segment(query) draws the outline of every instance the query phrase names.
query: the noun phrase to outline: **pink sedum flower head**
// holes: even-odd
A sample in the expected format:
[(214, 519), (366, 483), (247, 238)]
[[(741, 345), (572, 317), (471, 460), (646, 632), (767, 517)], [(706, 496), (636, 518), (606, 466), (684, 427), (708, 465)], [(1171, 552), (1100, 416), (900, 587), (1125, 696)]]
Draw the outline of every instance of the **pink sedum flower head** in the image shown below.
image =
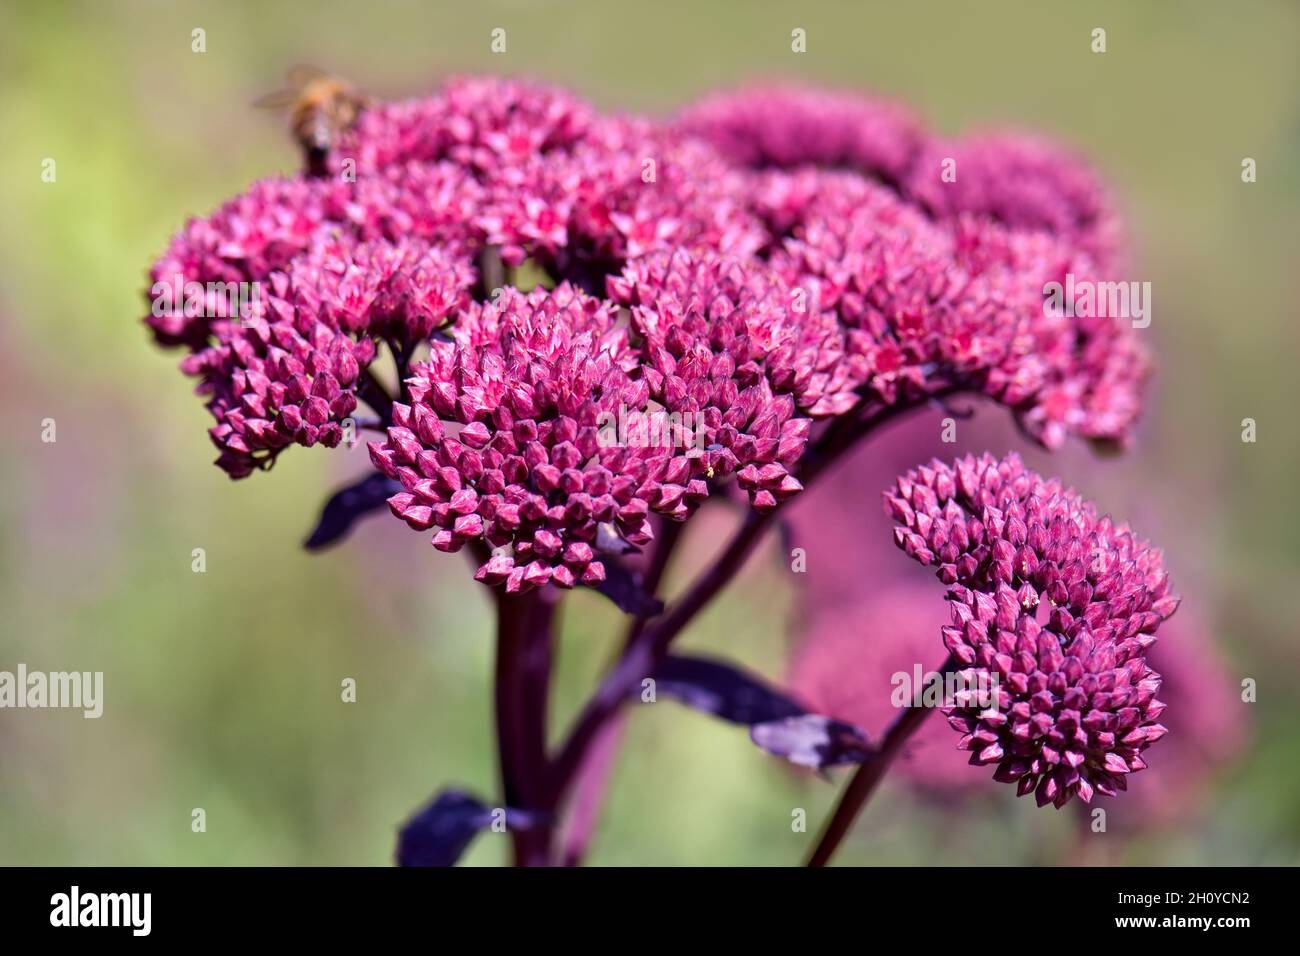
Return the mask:
[[(1095, 173), (1072, 153), (1051, 142), (1017, 133), (976, 135), (949, 142), (935, 140), (927, 143), (911, 168), (903, 189), (933, 215), (955, 219), (966, 213), (987, 216), (1012, 228), (1043, 231), (1074, 242), (1091, 258), (1109, 268), (1121, 259), (1121, 229), (1109, 196)], [(947, 180), (943, 175), (944, 164), (951, 159), (955, 176)]]
[(501, 203), (507, 208), (539, 203), (567, 219), (567, 248), (560, 257), (562, 261), (585, 264), (604, 274), (616, 272), (623, 264), (651, 253), (686, 246), (704, 246), (725, 254), (750, 256), (760, 251), (767, 233), (749, 207), (750, 176), (730, 164), (706, 143), (642, 119), (614, 117), (595, 124), (588, 139), (567, 155), (539, 164), (538, 175), (528, 177), (522, 189), (510, 187)]
[[(967, 218), (949, 224), (935, 223), (882, 187), (864, 184), (849, 188), (850, 201), (834, 199), (791, 213), (798, 222), (770, 262), (791, 287), (808, 290), (817, 309), (830, 309), (842, 326), (850, 380), (887, 404), (955, 389), (976, 390), (1012, 409), (1026, 432), (1048, 448), (1060, 447), (1068, 433), (1119, 442), (1126, 441), (1140, 409), (1140, 393), (1149, 372), (1149, 356), (1129, 323), (1118, 317), (1074, 317), (1044, 309), (1044, 287), (1072, 273), (1079, 277), (1097, 276), (1096, 268), (1076, 247), (1045, 232), (1011, 230), (992, 221)], [(842, 192), (835, 180), (829, 182), (832, 195)]]
[(1158, 719), (1166, 706), (1156, 698), (1162, 679), (1145, 660), (1159, 624), (1177, 608), (1159, 553), (1070, 490), (1025, 468), (1015, 454), (999, 460), (988, 455), (960, 459), (950, 466), (937, 461), (905, 474), (885, 497), (899, 547), (923, 565), (932, 565), (948, 588), (953, 624), (942, 629), (944, 644), (969, 681), (999, 681), (998, 709), (956, 706), (945, 711), (975, 765), (994, 765), (996, 780), (1017, 783), (1019, 796), (1033, 792), (1039, 804), (1060, 807), (1077, 795), (1087, 803), (1095, 793), (1110, 795), (1127, 788), (1126, 776), (1147, 766), (1141, 753), (1167, 732)]
[[(902, 582), (884, 585), (870, 593), (859, 591), (836, 605), (809, 604), (799, 642), (790, 661), (788, 683), (794, 694), (816, 712), (833, 715), (876, 733), (898, 714), (890, 699), (897, 673), (912, 675), (915, 665), (928, 672), (939, 664), (933, 635), (947, 617), (926, 598), (922, 585)], [(1111, 824), (1133, 830), (1154, 825), (1183, 825), (1205, 804), (1212, 777), (1239, 753), (1245, 736), (1245, 711), (1236, 685), (1202, 621), (1189, 617), (1184, 607), (1175, 618), (1162, 625), (1159, 639), (1147, 656), (1162, 678), (1160, 695), (1170, 706), (1160, 718), (1170, 731), (1153, 753), (1143, 755), (1150, 763), (1126, 794), (1121, 811), (1111, 818)], [(974, 796), (987, 786), (986, 778), (972, 771), (949, 726), (931, 718), (911, 738), (897, 768), (906, 783), (919, 792), (942, 799)]]
[[(180, 231), (150, 272), (155, 283), (248, 284), (263, 292), (238, 316), (205, 291), (201, 310), (153, 305), (146, 322), (159, 344), (185, 349), (182, 367), (208, 401), (220, 466), (236, 479), (268, 466), (290, 445), (337, 445), (350, 422), (388, 432), (372, 451), (377, 468), (404, 486), (392, 509), (445, 550), (496, 548), (479, 578), (513, 588), (598, 581), (604, 572), (598, 545), (645, 543), (652, 513), (681, 521), (720, 483), (732, 477), (760, 512), (775, 509), (801, 490), (799, 466), (816, 422), (962, 392), (979, 392), (1010, 408), (1025, 431), (1050, 449), (1072, 434), (1122, 442), (1132, 431), (1149, 362), (1133, 331), (1118, 320), (1053, 316), (1043, 306), (1044, 283), (1096, 275), (1111, 215), (1089, 172), (1057, 150), (1014, 138), (965, 141), (963, 193), (931, 197), (917, 168), (933, 146), (915, 121), (898, 107), (847, 94), (773, 88), (706, 99), (674, 122), (601, 114), (565, 91), (517, 80), (455, 77), (434, 97), (367, 106), (325, 160), (328, 175), (266, 179)], [(626, 413), (679, 432), (673, 445), (600, 441), (602, 426)], [(405, 381), (389, 396), (370, 365), (387, 350)], [(510, 269), (544, 274), (552, 291), (517, 292)]]
[(767, 86), (711, 95), (684, 111), (678, 122), (682, 128), (706, 139), (734, 163), (757, 168), (772, 166), (786, 168), (808, 165), (849, 169), (894, 181), (905, 173), (922, 141), (919, 123), (897, 104), (848, 92), (790, 86)]
[(265, 297), (252, 315), (212, 323), (213, 343), (183, 360), (181, 369), (200, 378), (199, 392), (210, 396), (208, 406), (217, 422), (209, 434), (221, 452), (217, 463), (235, 479), (267, 466), (289, 444), (336, 446), (343, 436), (342, 423), (357, 407), (356, 391), (363, 371), (376, 356), (375, 339), (382, 336), (410, 343), (424, 337), (467, 303), (474, 272), (462, 256), (417, 240), (360, 242), (343, 236), (325, 235), (284, 269), (268, 275)]
[(365, 339), (358, 341), (324, 323), (270, 323), (258, 318), (245, 326), (233, 322), (220, 343), (187, 358), (181, 368), (203, 379), (198, 391), (211, 395), (208, 406), (217, 422), (208, 432), (221, 453), (216, 463), (233, 478), (245, 477), (257, 469), (269, 467), (279, 453), (291, 444), (337, 446), (343, 438), (342, 423), (358, 406), (354, 391), (361, 370), (374, 356), (374, 342)]
[[(264, 279), (271, 271), (282, 267), (309, 245), (327, 216), (326, 186), (320, 182), (297, 179), (269, 179), (256, 182), (247, 192), (230, 200), (209, 217), (191, 219), (150, 271), (151, 283), (168, 284), (178, 275), (185, 281), (241, 283)], [(154, 309), (146, 320), (160, 345), (200, 347), (206, 343), (212, 321), (205, 316), (186, 315), (183, 302), (169, 302), (166, 309)]]
[(352, 130), (345, 134), (330, 161), (333, 168), (341, 171), (344, 161), (354, 160), (358, 174), (372, 173), (393, 165), (450, 161), (485, 180), (510, 175), (532, 157), (568, 151), (585, 138), (596, 116), (590, 105), (567, 91), (544, 84), (511, 78), (457, 76), (448, 78), (438, 95), (380, 104), (363, 112)]
[(843, 336), (831, 312), (817, 310), (817, 303), (802, 289), (789, 285), (779, 273), (758, 261), (718, 255), (704, 248), (651, 255), (630, 265), (621, 276), (609, 279), (609, 289), (616, 300), (631, 305), (634, 325), (647, 342), (652, 359), (665, 361), (664, 348), (684, 355), (693, 344), (701, 350), (701, 360), (712, 362), (724, 354), (745, 380), (765, 379), (771, 392), (795, 396), (798, 407), (812, 417), (828, 417), (848, 410), (857, 400), (854, 377), (848, 366)]
[(811, 419), (797, 414), (799, 406), (809, 403), (814, 374), (821, 371), (820, 341), (808, 340), (803, 316), (791, 312), (789, 291), (776, 276), (760, 265), (700, 251), (656, 254), (636, 263), (608, 284), (617, 300), (631, 305), (632, 323), (645, 351), (645, 373), (653, 398), (670, 411), (702, 422), (712, 474), (725, 476), (736, 470), (738, 482), (761, 512), (771, 509), (803, 488), (790, 472), (803, 454), (811, 426)]
[(415, 529), (438, 528), (432, 543), (442, 551), (457, 551), (471, 542), (502, 550), (480, 565), (476, 578), (517, 592), (552, 582), (562, 587), (601, 583), (606, 572), (597, 552), (620, 538), (635, 547), (652, 540), (651, 511), (683, 520), (706, 495), (706, 458), (679, 447), (608, 444), (601, 432), (625, 408), (651, 414), (648, 382), (634, 377), (639, 362), (610, 305), (563, 285), (551, 292), (540, 287), (525, 295), (509, 289), (494, 303), (469, 308), (409, 381), (411, 405), (397, 404), (387, 441), (369, 445), (375, 467), (404, 486), (389, 502), (393, 511)]

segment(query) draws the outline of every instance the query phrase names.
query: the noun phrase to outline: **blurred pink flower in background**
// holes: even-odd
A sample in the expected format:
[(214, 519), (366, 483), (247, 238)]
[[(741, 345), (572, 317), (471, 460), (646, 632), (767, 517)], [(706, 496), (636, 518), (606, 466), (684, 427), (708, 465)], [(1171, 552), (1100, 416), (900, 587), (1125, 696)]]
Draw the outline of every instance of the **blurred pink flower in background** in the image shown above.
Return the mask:
[(1158, 748), (1151, 749), (1148, 769), (1135, 778), (1125, 800), (1114, 802), (1110, 819), (1122, 827), (1156, 824), (1174, 825), (1207, 808), (1211, 782), (1218, 771), (1225, 769), (1244, 747), (1248, 733), (1246, 704), (1241, 700), (1239, 680), (1228, 671), (1226, 662), (1217, 647), (1209, 625), (1184, 603), (1177, 614), (1162, 627), (1160, 639), (1149, 653), (1150, 664), (1164, 676), (1160, 694), (1169, 706), (1161, 720), (1171, 731)]
[[(915, 665), (925, 673), (938, 669), (947, 655), (938, 633), (949, 617), (946, 608), (934, 599), (933, 589), (924, 581), (907, 581), (896, 575), (893, 581), (874, 577), (877, 584), (870, 593), (863, 590), (857, 600), (810, 612), (790, 661), (788, 683), (797, 698), (816, 712), (856, 724), (876, 738), (899, 712), (891, 702), (893, 675), (902, 671), (911, 682)], [(958, 739), (941, 715), (932, 715), (911, 739), (894, 769), (910, 784), (931, 791), (996, 790), (987, 774), (969, 766), (967, 753), (956, 748)]]
[[(1042, 230), (1075, 243), (1104, 268), (1113, 268), (1123, 260), (1123, 242), (1120, 222), (1104, 184), (1088, 164), (1058, 144), (1023, 133), (991, 133), (950, 140), (927, 140), (906, 178), (905, 190), (932, 214), (944, 218), (956, 218), (964, 214), (986, 215), (1010, 227)], [(941, 175), (946, 161), (952, 161), (950, 178)]]
[(891, 101), (869, 98), (858, 93), (785, 85), (769, 85), (722, 92), (704, 98), (683, 111), (677, 123), (685, 130), (708, 141), (733, 163), (756, 168), (810, 166), (851, 169), (887, 180), (901, 178), (920, 148), (923, 134), (919, 122), (903, 107)]

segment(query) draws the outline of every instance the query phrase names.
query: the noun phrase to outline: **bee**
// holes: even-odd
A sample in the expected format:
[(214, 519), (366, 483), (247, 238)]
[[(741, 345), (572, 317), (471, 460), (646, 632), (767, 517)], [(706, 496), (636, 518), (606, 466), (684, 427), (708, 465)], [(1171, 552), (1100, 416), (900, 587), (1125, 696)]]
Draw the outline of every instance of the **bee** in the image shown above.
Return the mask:
[(312, 66), (296, 66), (288, 72), (289, 88), (264, 96), (254, 104), (261, 108), (291, 109), (291, 129), (305, 156), (308, 171), (311, 175), (322, 176), (327, 173), (326, 161), (340, 134), (351, 128), (369, 101), (348, 82)]

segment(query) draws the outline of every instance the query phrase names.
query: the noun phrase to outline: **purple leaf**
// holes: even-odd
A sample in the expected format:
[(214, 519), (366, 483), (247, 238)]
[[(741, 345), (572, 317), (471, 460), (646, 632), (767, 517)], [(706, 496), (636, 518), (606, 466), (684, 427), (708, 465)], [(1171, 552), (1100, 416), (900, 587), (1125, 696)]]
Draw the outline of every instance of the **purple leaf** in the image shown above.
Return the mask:
[(759, 748), (799, 765), (822, 769), (831, 766), (863, 763), (874, 751), (865, 733), (854, 725), (821, 715), (806, 713), (782, 719), (753, 724), (750, 730), (751, 739)]
[(732, 722), (749, 726), (751, 739), (761, 749), (800, 765), (819, 769), (840, 764), (863, 762), (874, 750), (865, 733), (854, 725), (829, 717), (811, 713), (803, 705), (757, 678), (721, 661), (704, 658), (675, 655), (666, 658), (655, 671), (656, 689), (690, 706)]
[(639, 618), (651, 618), (663, 612), (665, 606), (662, 601), (646, 593), (642, 581), (642, 575), (629, 569), (615, 558), (609, 557), (601, 557), (606, 573), (605, 580), (593, 588), (612, 601), (620, 610)]
[(430, 803), (404, 824), (399, 834), (396, 857), (399, 867), (445, 867), (454, 865), (476, 834), (491, 822), (491, 811), (477, 799), (461, 791), (449, 790), (441, 793)]
[(757, 678), (721, 661), (700, 657), (672, 655), (665, 658), (655, 671), (656, 689), (695, 709), (707, 712), (734, 723), (749, 725), (805, 714), (808, 709)]
[(383, 507), (389, 497), (402, 490), (398, 483), (380, 474), (374, 474), (334, 493), (324, 505), (318, 523), (304, 545), (307, 550), (321, 550), (338, 541), (348, 534), (355, 522), (371, 512)]
[(399, 866), (422, 867), (445, 867), (454, 865), (477, 833), (494, 822), (494, 814), (502, 813), (507, 829), (529, 829), (541, 819), (541, 814), (516, 808), (490, 809), (478, 799), (463, 791), (451, 789), (440, 793), (427, 805), (405, 823), (399, 833), (396, 859)]

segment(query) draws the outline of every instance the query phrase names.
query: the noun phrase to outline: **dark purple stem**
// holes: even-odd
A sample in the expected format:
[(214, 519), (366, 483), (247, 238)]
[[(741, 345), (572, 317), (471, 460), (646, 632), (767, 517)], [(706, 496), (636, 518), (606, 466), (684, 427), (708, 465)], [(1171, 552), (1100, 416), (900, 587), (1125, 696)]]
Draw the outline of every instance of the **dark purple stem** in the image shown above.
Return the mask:
[(498, 631), (495, 689), (495, 709), (504, 806), (525, 810), (537, 819), (528, 827), (512, 827), (507, 815), (507, 827), (512, 836), (516, 866), (549, 865), (553, 824), (545, 794), (548, 769), (546, 750), (546, 727), (555, 606), (553, 596), (541, 591), (522, 595), (500, 594), (497, 601)]
[[(578, 866), (585, 856), (598, 821), (620, 745), (624, 724), (616, 715), (597, 734), (581, 763), (575, 770), (572, 784), (573, 808), (563, 838), (561, 860), (565, 866)], [(642, 581), (646, 594), (659, 596), (664, 576), (682, 536), (685, 523), (665, 520), (662, 524)], [(629, 624), (623, 643), (624, 652), (638, 641), (647, 623), (645, 618), (636, 618)]]
[[(902, 748), (936, 707), (914, 706), (903, 709), (885, 732), (876, 751), (861, 764), (845, 789), (833, 814), (826, 826), (813, 853), (806, 864), (810, 867), (822, 867), (826, 865), (841, 842), (850, 830), (857, 816)], [(956, 664), (950, 657), (940, 669), (939, 674), (945, 674)]]
[(369, 367), (365, 367), (361, 371), (356, 393), (377, 414), (382, 421), (386, 423), (391, 421), (393, 401), (386, 389), (374, 375)]
[(671, 642), (694, 617), (731, 579), (745, 562), (762, 531), (771, 522), (771, 515), (761, 515), (751, 512), (725, 550), (705, 574), (669, 612), (654, 625), (646, 628), (626, 647), (623, 655), (601, 683), (581, 714), (566, 744), (556, 759), (552, 777), (552, 796), (558, 803), (564, 796), (588, 749), (603, 726), (619, 709), (643, 679), (652, 673)]
[(396, 394), (399, 400), (404, 400), (406, 396), (406, 381), (409, 376), (410, 360), (418, 344), (418, 340), (412, 339), (395, 340), (390, 338), (385, 341), (394, 361), (397, 382), (396, 387)]
[(572, 785), (570, 807), (560, 845), (560, 860), (565, 867), (580, 866), (586, 855), (598, 824), (626, 726), (626, 715), (620, 714), (608, 722), (599, 733), (587, 753)]

